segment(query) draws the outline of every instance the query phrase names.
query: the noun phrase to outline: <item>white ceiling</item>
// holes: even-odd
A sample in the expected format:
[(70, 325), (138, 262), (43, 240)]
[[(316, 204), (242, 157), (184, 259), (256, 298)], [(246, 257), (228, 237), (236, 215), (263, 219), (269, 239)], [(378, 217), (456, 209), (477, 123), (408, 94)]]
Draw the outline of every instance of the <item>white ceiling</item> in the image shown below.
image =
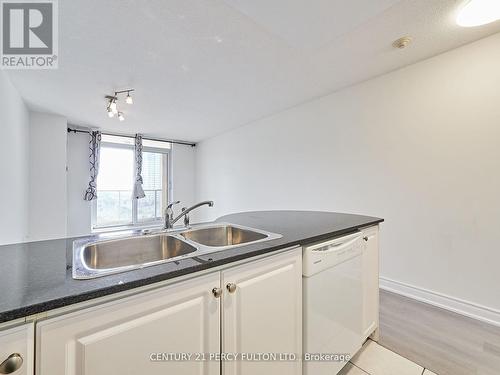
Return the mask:
[[(59, 2), (59, 69), (52, 71), (9, 71), (11, 79), (32, 109), (53, 112), (66, 116), (72, 124), (122, 132), (140, 132), (150, 135), (195, 141), (204, 139), (341, 88), (390, 71), (500, 31), (500, 22), (476, 28), (460, 28), (453, 22), (461, 2), (456, 0), (167, 0), (63, 0)], [(129, 87), (136, 89), (134, 106), (123, 105), (127, 120), (123, 122), (106, 117), (104, 96), (115, 90)], [(394, 49), (391, 44), (395, 39), (410, 34), (415, 42), (405, 50)]]

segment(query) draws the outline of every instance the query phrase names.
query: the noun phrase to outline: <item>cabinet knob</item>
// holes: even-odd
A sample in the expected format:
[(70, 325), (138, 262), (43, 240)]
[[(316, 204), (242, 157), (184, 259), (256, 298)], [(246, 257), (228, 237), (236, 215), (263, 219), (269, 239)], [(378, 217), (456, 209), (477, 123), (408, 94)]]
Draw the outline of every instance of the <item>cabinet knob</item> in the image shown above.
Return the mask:
[(21, 355), (17, 353), (13, 353), (6, 359), (0, 364), (0, 374), (10, 374), (16, 371), (21, 367), (23, 363), (23, 359)]
[(228, 283), (226, 286), (227, 290), (231, 293), (234, 293), (236, 291), (237, 287), (238, 286), (234, 283)]
[(213, 294), (215, 298), (219, 298), (222, 294), (222, 289), (217, 287), (212, 289), (212, 294)]
[(369, 240), (368, 236), (364, 236), (363, 239), (364, 241), (368, 241)]

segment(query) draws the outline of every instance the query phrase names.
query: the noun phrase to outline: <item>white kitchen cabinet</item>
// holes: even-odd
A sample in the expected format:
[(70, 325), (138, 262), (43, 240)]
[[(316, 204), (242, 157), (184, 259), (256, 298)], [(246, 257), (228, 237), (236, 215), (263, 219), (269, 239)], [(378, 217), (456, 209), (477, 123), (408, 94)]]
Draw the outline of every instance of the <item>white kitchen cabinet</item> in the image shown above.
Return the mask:
[(362, 230), (365, 245), (363, 251), (362, 259), (363, 269), (363, 334), (364, 340), (370, 336), (375, 340), (378, 340), (379, 316), (379, 234), (378, 226), (374, 226)]
[[(301, 374), (302, 364), (300, 360), (302, 349), (302, 258), (300, 248), (292, 251), (232, 268), (222, 272), (223, 298), (223, 332), (222, 351), (227, 354), (237, 353), (241, 356), (261, 353), (278, 355), (277, 360), (262, 361), (244, 360), (231, 360), (223, 361), (223, 375), (252, 375)], [(280, 361), (280, 353), (292, 353), (297, 356), (297, 361)]]
[[(36, 358), (35, 367), (37, 375), (87, 375), (186, 374), (213, 375), (222, 373), (238, 375), (269, 374), (283, 373), (301, 375), (302, 333), (302, 280), (301, 250), (298, 248), (287, 252), (253, 261), (223, 270), (131, 296), (36, 322)], [(238, 361), (224, 360), (224, 354), (255, 355), (249, 360)], [(253, 361), (259, 353), (265, 353), (267, 361)]]
[(214, 297), (212, 290), (220, 287), (220, 274), (217, 272), (178, 283), (73, 313), (39, 322), (36, 328), (37, 337), (36, 348), (36, 375), (93, 375), (182, 374), (191, 375), (195, 374), (214, 375), (220, 373), (220, 361), (196, 361), (194, 357), (189, 361), (175, 361), (153, 362), (150, 357), (158, 358), (158, 353), (215, 353), (220, 351), (220, 308), (221, 298)]
[(34, 351), (34, 323), (27, 323), (16, 327), (10, 328), (0, 331), (0, 374), (27, 375), (33, 375)]

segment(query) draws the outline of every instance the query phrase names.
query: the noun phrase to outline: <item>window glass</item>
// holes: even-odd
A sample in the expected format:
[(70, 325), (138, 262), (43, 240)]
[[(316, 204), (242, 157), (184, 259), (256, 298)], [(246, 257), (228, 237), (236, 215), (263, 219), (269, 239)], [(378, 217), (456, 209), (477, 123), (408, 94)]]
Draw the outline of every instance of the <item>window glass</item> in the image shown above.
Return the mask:
[(147, 149), (143, 151), (143, 162), (142, 166), (143, 188), (146, 198), (138, 199), (132, 199), (132, 190), (135, 180), (135, 162), (134, 149), (123, 143), (109, 143), (109, 138), (106, 143), (102, 143), (100, 157), (100, 167), (97, 182), (97, 198), (94, 204), (94, 228), (127, 225), (143, 224), (160, 221), (163, 217), (164, 205), (167, 200), (168, 180), (167, 181), (168, 148), (163, 152), (156, 147), (154, 151)]
[(117, 136), (115, 135), (102, 134), (101, 142), (104, 143), (109, 143), (125, 145), (132, 145), (132, 147), (135, 143), (135, 139), (132, 137)]
[(162, 215), (163, 186), (164, 174), (166, 171), (163, 160), (165, 154), (149, 152), (143, 152), (143, 166), (142, 171), (143, 183), (143, 187), (146, 197), (138, 200), (138, 221), (149, 221), (161, 219)]
[(161, 149), (163, 149), (167, 150), (171, 149), (171, 143), (169, 142), (159, 141), (153, 140), (143, 139), (143, 146), (146, 147)]
[(99, 173), (97, 180), (97, 208), (96, 226), (122, 225), (133, 223), (132, 210), (132, 201), (131, 197), (132, 193), (133, 173), (131, 166), (133, 166), (134, 155), (133, 150), (128, 149), (108, 147), (103, 145), (101, 149)]

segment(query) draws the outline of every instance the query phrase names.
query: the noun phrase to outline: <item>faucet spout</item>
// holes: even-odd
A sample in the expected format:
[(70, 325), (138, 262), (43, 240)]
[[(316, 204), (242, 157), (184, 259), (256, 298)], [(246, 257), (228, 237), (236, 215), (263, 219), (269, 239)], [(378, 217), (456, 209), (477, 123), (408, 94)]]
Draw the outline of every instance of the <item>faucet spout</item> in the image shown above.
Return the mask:
[(166, 217), (165, 229), (171, 229), (175, 223), (183, 217), (187, 218), (186, 219), (185, 222), (186, 226), (189, 225), (189, 218), (188, 214), (193, 210), (199, 207), (206, 205), (210, 207), (213, 207), (214, 203), (213, 201), (202, 201), (188, 208), (185, 209), (176, 217), (174, 219), (172, 214), (170, 217)]

